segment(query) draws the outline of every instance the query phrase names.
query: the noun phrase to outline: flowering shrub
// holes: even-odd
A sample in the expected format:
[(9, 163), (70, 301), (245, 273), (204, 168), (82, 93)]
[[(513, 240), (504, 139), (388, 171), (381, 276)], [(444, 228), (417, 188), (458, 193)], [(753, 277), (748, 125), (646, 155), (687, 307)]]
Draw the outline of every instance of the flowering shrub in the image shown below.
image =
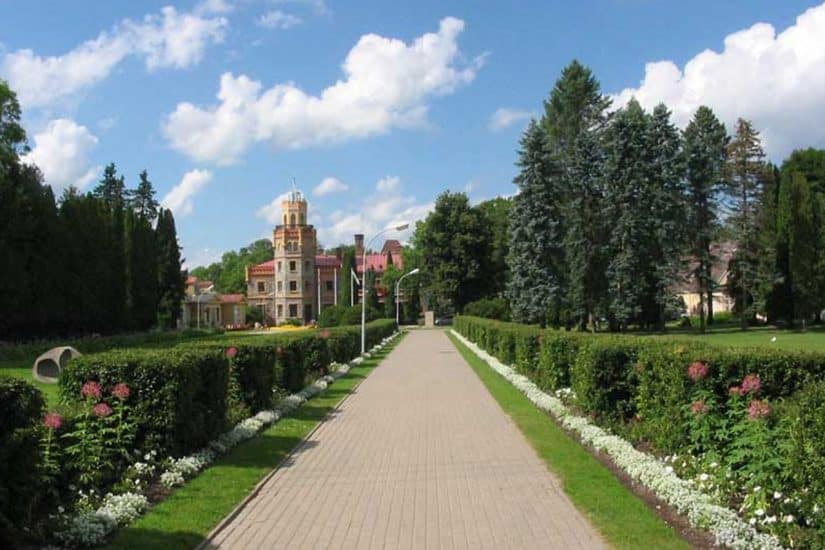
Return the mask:
[[(557, 331), (544, 331), (542, 341), (560, 341), (574, 349), (570, 373), (578, 398), (570, 401), (596, 422), (663, 455), (680, 457), (668, 466), (711, 498), (714, 504), (736, 511), (747, 524), (794, 547), (825, 547), (825, 522), (821, 511), (825, 506), (825, 388), (825, 383), (812, 383), (825, 373), (825, 354), (784, 352), (776, 350), (716, 348), (700, 343), (641, 337), (627, 338), (599, 335), (571, 335)], [(456, 331), (478, 335), (480, 344), (498, 355), (501, 351), (492, 335), (511, 329), (510, 324), (459, 317), (454, 322)], [(525, 374), (540, 388), (547, 388), (539, 368), (529, 369), (515, 364), (517, 371)], [(555, 354), (570, 365), (564, 354)]]

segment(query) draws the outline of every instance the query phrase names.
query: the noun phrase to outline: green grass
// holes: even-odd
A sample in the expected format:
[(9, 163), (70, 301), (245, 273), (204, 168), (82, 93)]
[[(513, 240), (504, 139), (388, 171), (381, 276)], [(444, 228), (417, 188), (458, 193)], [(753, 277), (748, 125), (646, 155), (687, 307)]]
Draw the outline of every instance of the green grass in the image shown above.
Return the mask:
[(0, 376), (7, 376), (22, 379), (33, 384), (43, 393), (46, 404), (48, 408), (53, 408), (59, 405), (59, 392), (58, 385), (40, 382), (34, 379), (32, 375), (32, 365), (33, 361), (26, 366), (26, 362), (19, 360), (11, 360), (9, 361), (0, 361)]
[(714, 345), (737, 347), (756, 347), (794, 351), (814, 351), (825, 352), (825, 330), (821, 327), (814, 327), (804, 332), (795, 330), (779, 329), (771, 327), (754, 327), (742, 332), (738, 327), (727, 326), (712, 329), (704, 334), (696, 332), (670, 332), (667, 337), (686, 339), (695, 338)]
[(550, 469), (561, 481), (565, 491), (579, 510), (586, 514), (608, 542), (615, 548), (690, 548), (689, 544), (619, 481), (607, 469), (576, 441), (572, 439), (547, 415), (534, 406), (525, 396), (450, 334), (450, 338), (461, 354), (474, 370), (504, 411), (510, 416)]
[(353, 369), (344, 377), (335, 382), (330, 388), (251, 440), (241, 444), (183, 487), (177, 490), (130, 526), (119, 531), (109, 545), (109, 549), (161, 548), (165, 550), (194, 548), (204, 540), (211, 530), (249, 494), (260, 480), (274, 468), (341, 402), (380, 362), (399, 340), (397, 339), (388, 347)]

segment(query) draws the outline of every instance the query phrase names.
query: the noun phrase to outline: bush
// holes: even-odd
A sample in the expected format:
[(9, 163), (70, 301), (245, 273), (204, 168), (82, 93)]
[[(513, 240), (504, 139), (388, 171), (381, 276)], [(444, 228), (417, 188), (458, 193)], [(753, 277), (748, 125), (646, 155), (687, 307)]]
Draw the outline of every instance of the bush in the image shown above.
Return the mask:
[(39, 428), (44, 408), (43, 396), (34, 386), (24, 381), (0, 376), (0, 545), (9, 548), (18, 546), (21, 525), (29, 524), (31, 514), (41, 492), (38, 473), (41, 456), (39, 441)]
[(330, 327), (336, 327), (340, 325), (342, 317), (350, 306), (338, 305), (333, 305), (325, 308), (320, 313), (318, 321), (318, 326), (323, 328)]
[(132, 390), (132, 413), (138, 426), (137, 441), (138, 448), (157, 448), (176, 455), (182, 455), (201, 447), (221, 433), (226, 427), (227, 392), (229, 377), (229, 363), (223, 349), (186, 347), (162, 351), (140, 349), (109, 352), (79, 357), (71, 361), (59, 379), (61, 394), (65, 401), (79, 402), (81, 385), (90, 380), (99, 382), (107, 393), (116, 383), (125, 382)]
[(548, 330), (543, 332), (540, 342), (537, 366), (534, 381), (541, 389), (552, 392), (556, 390), (570, 386), (570, 371), (578, 355), (582, 336), (555, 330)]
[(630, 419), (635, 413), (635, 374), (632, 366), (635, 362), (638, 351), (635, 339), (620, 337), (592, 338), (581, 347), (570, 372), (571, 387), (577, 397), (577, 404), (589, 412), (604, 416), (611, 421)]
[(465, 306), (463, 312), (464, 315), (504, 321), (509, 321), (510, 317), (510, 312), (509, 303), (505, 298), (493, 298), (481, 299), (470, 303)]
[[(787, 471), (792, 473), (792, 480), (796, 487), (800, 488), (807, 501), (802, 505), (809, 509), (817, 505), (821, 508), (825, 498), (825, 436), (825, 382), (817, 382), (809, 385), (798, 393), (789, 410), (789, 426), (790, 450)], [(825, 542), (825, 523), (820, 528), (819, 536)]]

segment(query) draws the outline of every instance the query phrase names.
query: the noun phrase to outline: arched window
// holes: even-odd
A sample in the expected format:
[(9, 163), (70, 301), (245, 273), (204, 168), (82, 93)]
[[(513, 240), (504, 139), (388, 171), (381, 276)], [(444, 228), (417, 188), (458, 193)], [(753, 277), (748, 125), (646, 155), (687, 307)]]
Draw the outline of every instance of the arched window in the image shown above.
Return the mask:
[(287, 215), (285, 214), (284, 213), (283, 220), (284, 225), (288, 224), (287, 223)]
[(291, 214), (290, 217), (290, 225), (293, 225), (293, 227), (296, 223), (296, 219), (295, 214)]

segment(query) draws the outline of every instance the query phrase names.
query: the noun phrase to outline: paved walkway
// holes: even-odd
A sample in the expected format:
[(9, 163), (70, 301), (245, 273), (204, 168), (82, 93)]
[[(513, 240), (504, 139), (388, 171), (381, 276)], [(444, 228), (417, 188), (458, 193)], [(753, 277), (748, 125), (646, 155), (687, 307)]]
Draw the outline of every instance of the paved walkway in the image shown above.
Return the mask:
[(598, 535), (571, 503), (513, 422), (503, 412), (442, 331), (413, 330), (327, 421), (314, 432), (286, 465), (277, 470), (234, 519), (209, 542), (211, 548), (253, 549), (266, 548), (469, 548), (598, 548), (604, 545)]

